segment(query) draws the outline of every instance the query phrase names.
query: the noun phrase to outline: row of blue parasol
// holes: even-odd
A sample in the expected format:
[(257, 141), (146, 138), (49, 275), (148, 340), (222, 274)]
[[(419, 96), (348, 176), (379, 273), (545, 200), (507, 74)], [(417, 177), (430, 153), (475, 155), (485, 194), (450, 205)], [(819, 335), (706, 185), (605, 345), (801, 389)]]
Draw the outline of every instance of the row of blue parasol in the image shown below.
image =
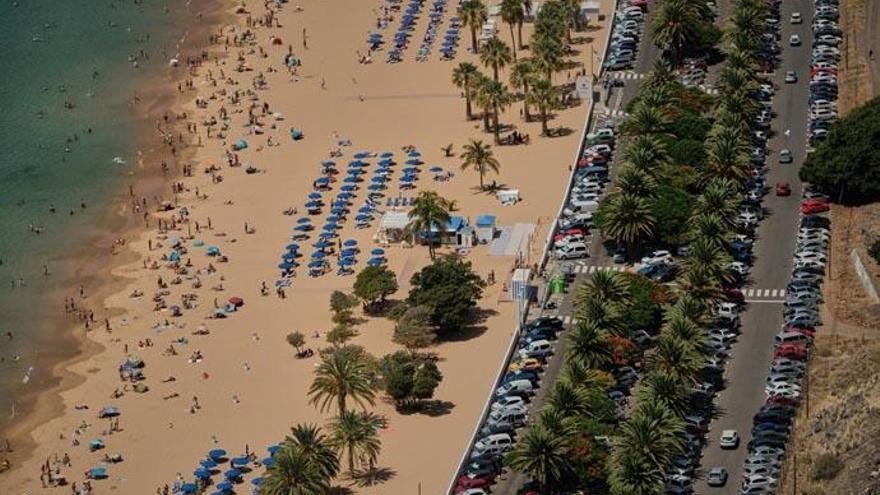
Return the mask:
[(410, 0), (405, 9), (401, 18), (401, 22), (397, 32), (394, 34), (393, 47), (388, 53), (388, 63), (394, 63), (402, 61), (402, 54), (408, 44), (410, 33), (414, 28), (423, 0)]
[(425, 61), (430, 54), (434, 42), (437, 36), (437, 32), (442, 21), (443, 15), (447, 4), (447, 0), (434, 0), (431, 10), (428, 14), (429, 22), (424, 36), (421, 43), (416, 59), (419, 61)]
[(444, 39), (441, 45), (440, 50), (442, 60), (452, 60), (456, 54), (456, 47), (457, 47), (460, 35), (460, 28), (461, 22), (458, 17), (452, 17), (450, 20), (450, 25), (445, 34)]

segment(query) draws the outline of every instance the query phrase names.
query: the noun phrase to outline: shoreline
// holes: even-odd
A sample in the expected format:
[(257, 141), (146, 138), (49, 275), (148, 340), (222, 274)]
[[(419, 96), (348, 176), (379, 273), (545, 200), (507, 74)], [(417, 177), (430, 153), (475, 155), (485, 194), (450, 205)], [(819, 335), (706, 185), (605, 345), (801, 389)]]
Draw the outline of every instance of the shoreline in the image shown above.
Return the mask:
[[(358, 29), (369, 26), (369, 6), (349, 0), (333, 6), (305, 0), (305, 12), (284, 8), (282, 27), (256, 27), (252, 44), (231, 47), (223, 67), (231, 76), (220, 87), (248, 90), (249, 79), (277, 61), (285, 47), (268, 48), (272, 56), (260, 57), (268, 39), (281, 31), (287, 43), (298, 43), (300, 26), (309, 26), (310, 51), (304, 52), (303, 74), (286, 81), (284, 71), (266, 71), (272, 86), (253, 101), (268, 101), (287, 117), (262, 136), (245, 131), (246, 105), (235, 105), (226, 141), (210, 140), (193, 165), (199, 172), (186, 180), (188, 188), (180, 198), (199, 222), (214, 215), (214, 227), (189, 236), (185, 225), (167, 231), (143, 230), (156, 237), (127, 239), (125, 251), (137, 252), (144, 260), (155, 260), (169, 251), (154, 243), (176, 236), (220, 245), (233, 261), (223, 267), (225, 292), (215, 293), (206, 288), (217, 280), (207, 275), (199, 308), (160, 328), (147, 326), (172, 316), (156, 310), (147, 299), (130, 299), (125, 289), (114, 291), (107, 301), (108, 309), (124, 308), (132, 326), (110, 337), (99, 331), (94, 336), (108, 347), (65, 367), (77, 376), (89, 376), (82, 386), (58, 392), (68, 411), (60, 420), (47, 420), (33, 432), (45, 456), (67, 454), (68, 440), (58, 441), (58, 431), (69, 432), (74, 421), (93, 422), (99, 406), (118, 402), (125, 410), (125, 430), (107, 437), (108, 447), (123, 453), (127, 462), (111, 470), (123, 473), (99, 486), (118, 490), (120, 481), (151, 489), (197, 461), (218, 435), (225, 448), (262, 447), (273, 443), (297, 421), (324, 425), (329, 418), (305, 402), (314, 360), (295, 360), (283, 339), (287, 332), (300, 329), (309, 336), (308, 345), (323, 346), (325, 342), (311, 339), (313, 329), (330, 329), (326, 298), (332, 289), (350, 291), (353, 277), (296, 278), (291, 301), (258, 296), (259, 281), (276, 278), (277, 248), (289, 240), (291, 218), (280, 213), (290, 205), (301, 206), (315, 164), (326, 156), (325, 136), (340, 134), (356, 141), (343, 160), (358, 149), (394, 150), (411, 143), (424, 150), (426, 163), (448, 165), (458, 176), (447, 183), (423, 178), (422, 184), (460, 201), (461, 215), (497, 214), (499, 223), (511, 228), (522, 222), (534, 223), (534, 238), (541, 240), (556, 209), (559, 188), (565, 179), (577, 133), (558, 138), (533, 138), (529, 146), (495, 146), (505, 168), (498, 178), (511, 187), (522, 188), (522, 203), (501, 209), (494, 196), (476, 191), (477, 174), (458, 171), (458, 158), (443, 158), (438, 150), (452, 140), (458, 147), (470, 136), (489, 142), (492, 136), (479, 131), (479, 121), (462, 122), (463, 101), (457, 100), (448, 77), (454, 65), (442, 63), (354, 66), (354, 51), (363, 46)], [(482, 324), (435, 346), (445, 376), (436, 396), (445, 409), (436, 415), (402, 415), (384, 400), (377, 401), (377, 412), (389, 416), (391, 427), (383, 432), (381, 465), (391, 467), (392, 479), (387, 484), (356, 489), (365, 493), (396, 493), (422, 484), (429, 493), (444, 488), (483, 404), (504, 347), (513, 332), (514, 309), (500, 283), (488, 290), (479, 304), (487, 316)], [(156, 348), (133, 346), (135, 352), (149, 362), (149, 393), (108, 400), (108, 394), (121, 384), (113, 372), (132, 344), (144, 336), (157, 340)], [(167, 272), (141, 270), (138, 257), (129, 262), (118, 255), (110, 267), (110, 277), (128, 288), (153, 292), (157, 275), (166, 276)], [(391, 339), (392, 324), (383, 318), (366, 318), (354, 342), (377, 355), (400, 349)], [(430, 261), (424, 248), (402, 249), (392, 245), (388, 258), (402, 288), (396, 297), (405, 296), (410, 276)], [(466, 256), (481, 276), (496, 271), (504, 281), (515, 261), (512, 253), (490, 257), (485, 246)], [(228, 168), (220, 156), (243, 134), (253, 146), (242, 157), (252, 160), (261, 172), (246, 176), (241, 168)], [(248, 301), (240, 314), (225, 320), (203, 319), (212, 297), (240, 296)], [(579, 128), (584, 104), (561, 109), (554, 117), (553, 126)], [(39, 487), (33, 460), (10, 479), (10, 489)], [(516, 129), (537, 136), (541, 122), (516, 120), (517, 104), (502, 117)], [(76, 464), (73, 475), (100, 459), (81, 448), (70, 451)], [(219, 161), (227, 180), (214, 184), (202, 169)], [(286, 137), (287, 126), (303, 126), (307, 139), (294, 143)], [(348, 232), (365, 247), (372, 244), (371, 231)], [(193, 348), (211, 357), (203, 363), (184, 362)], [(200, 404), (197, 413), (184, 411), (184, 402), (197, 393)], [(253, 70), (233, 72), (236, 51)], [(241, 235), (241, 223), (256, 220), (256, 235)], [(283, 147), (262, 146), (269, 135), (284, 138)], [(182, 350), (177, 358), (159, 352), (170, 343)], [(520, 247), (540, 252), (540, 245), (521, 236)], [(212, 198), (193, 198), (189, 188), (200, 188)], [(210, 326), (210, 337), (194, 336), (198, 326)], [(212, 92), (206, 81), (199, 81), (199, 97)], [(172, 285), (168, 300), (189, 288)], [(427, 445), (431, 438), (433, 448), (413, 450), (414, 442)], [(225, 92), (210, 105), (229, 104)], [(74, 411), (74, 404), (90, 404), (91, 411)], [(459, 61), (474, 61), (474, 54), (461, 53)], [(206, 110), (193, 113), (200, 126)], [(340, 18), (337, 8), (347, 8), (351, 15)], [(205, 257), (198, 257), (196, 269), (204, 267)], [(404, 69), (413, 79), (398, 77)], [(193, 342), (177, 343), (177, 335)]]
[[(119, 209), (129, 198), (125, 191), (133, 185), (138, 194), (148, 198), (164, 198), (170, 191), (170, 186), (180, 174), (181, 164), (190, 161), (196, 156), (198, 148), (188, 145), (175, 158), (155, 135), (153, 122), (163, 115), (192, 104), (195, 98), (192, 94), (178, 91), (177, 84), (192, 74), (184, 64), (173, 70), (163, 64), (141, 85), (133, 88), (140, 102), (130, 107), (142, 123), (132, 130), (137, 135), (150, 136), (136, 142), (132, 155), (143, 153), (132, 171), (129, 184), (120, 184), (119, 190), (97, 216), (95, 224), (103, 226), (89, 233), (85, 245), (69, 255), (52, 258), (51, 264), (75, 263), (77, 267), (70, 276), (64, 278), (43, 299), (58, 304), (82, 285), (90, 288), (89, 301), (99, 301), (92, 309), (103, 318), (111, 318), (125, 310), (107, 304), (110, 298), (124, 290), (134, 279), (117, 273), (118, 269), (136, 262), (142, 255), (125, 247), (117, 253), (116, 239), (125, 239), (127, 244), (137, 241), (150, 234), (152, 227), (146, 226), (138, 217)], [(64, 328), (54, 336), (56, 357), (48, 358), (46, 369), (36, 371), (48, 374), (41, 386), (16, 397), (13, 416), (0, 425), (0, 435), (12, 444), (13, 451), (2, 456), (12, 462), (12, 471), (32, 458), (37, 444), (30, 434), (35, 428), (63, 415), (67, 407), (62, 398), (62, 394), (83, 384), (88, 377), (70, 369), (107, 351), (107, 347), (93, 338), (81, 323), (71, 321), (70, 315), (46, 316), (48, 322)], [(176, 22), (180, 27), (189, 26), (183, 34), (183, 42), (178, 38), (177, 52), (182, 58), (206, 49), (211, 56), (224, 57), (223, 52), (207, 42), (208, 36), (233, 21), (240, 24), (224, 0), (191, 0), (186, 3), (188, 15), (181, 15)], [(167, 175), (155, 167), (163, 159), (172, 164)], [(189, 24), (199, 12), (211, 12), (202, 17), (203, 24)], [(179, 125), (176, 121), (172, 130), (176, 131)], [(149, 163), (155, 165), (152, 169), (145, 167)], [(48, 340), (44, 335), (38, 340)]]

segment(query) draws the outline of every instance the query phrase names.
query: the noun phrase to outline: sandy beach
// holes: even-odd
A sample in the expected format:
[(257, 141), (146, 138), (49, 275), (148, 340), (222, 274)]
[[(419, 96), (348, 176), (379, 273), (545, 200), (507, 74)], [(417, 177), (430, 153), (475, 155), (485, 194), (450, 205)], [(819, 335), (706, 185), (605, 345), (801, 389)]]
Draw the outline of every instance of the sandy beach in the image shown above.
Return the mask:
[[(113, 274), (129, 281), (103, 303), (114, 316), (91, 323), (85, 337), (105, 350), (68, 367), (83, 383), (61, 393), (60, 415), (24, 432), (37, 445), (29, 459), (0, 475), (0, 493), (70, 493), (71, 486), (41, 489), (40, 465), (69, 456), (69, 466), (58, 464), (68, 481), (82, 483), (84, 471), (100, 465), (105, 454), (120, 453), (123, 462), (107, 465), (108, 479), (92, 482), (93, 493), (153, 493), (180, 474), (187, 479), (209, 449), (222, 448), (235, 455), (254, 450), (261, 456), (299, 421), (325, 425), (331, 417), (308, 403), (307, 393), (318, 358), (296, 359), (284, 336), (295, 330), (303, 332), (311, 349), (325, 348), (324, 334), (332, 327), (328, 298), (333, 290), (350, 291), (355, 277), (330, 274), (313, 278), (301, 267), (281, 298), (272, 290), (261, 296), (262, 281), (272, 287), (280, 272), (275, 267), (325, 161), (341, 139), (339, 165), (349, 162), (357, 151), (393, 152), (400, 163), (406, 158), (402, 146), (415, 146), (425, 163), (415, 190), (401, 192), (411, 198), (422, 190), (433, 190), (457, 203), (456, 213), (473, 221), (481, 214), (495, 215), (500, 228), (534, 223), (534, 234), (520, 245), (527, 264), (537, 261), (567, 178), (587, 108), (585, 103), (555, 112), (549, 126), (571, 130), (560, 137), (540, 138), (541, 122), (523, 122), (518, 101), (502, 114), (500, 121), (531, 137), (529, 145), (493, 146), (502, 170), (486, 180), (519, 191), (521, 202), (503, 207), (492, 193), (480, 191), (478, 174), (460, 169), (459, 151), (470, 136), (490, 142), (480, 120), (464, 121), (464, 100), (451, 81), (451, 71), (461, 60), (480, 65), (478, 56), (467, 52), (470, 40), (466, 29), (454, 61), (441, 61), (436, 49), (426, 62), (414, 60), (427, 21), (422, 17), (402, 63), (386, 64), (384, 51), (374, 53), (372, 64), (359, 63), (358, 54), (367, 52), (366, 39), (383, 4), (374, 0), (302, 1), (284, 4), (269, 2), (278, 22), (264, 23), (266, 6), (248, 1), (245, 12), (235, 14), (238, 25), (217, 26), (215, 51), (227, 52), (224, 58), (207, 57), (182, 84), (182, 98), (155, 128), (187, 142), (164, 198), (172, 208), (160, 213), (153, 199), (142, 209), (137, 192), (117, 208), (116, 216), (144, 216), (148, 227), (125, 240), (126, 263), (118, 263)], [(428, 349), (438, 354), (444, 378), (436, 393), (438, 414), (399, 414), (390, 402), (378, 399), (375, 412), (388, 418), (378, 463), (390, 474), (382, 484), (350, 487), (357, 493), (443, 493), (470, 437), (515, 326), (514, 307), (504, 289), (517, 256), (490, 254), (488, 246), (477, 246), (464, 255), (484, 278), (493, 270), (499, 282), (487, 288), (479, 307), (489, 316), (480, 325)], [(401, 286), (394, 299), (405, 298), (411, 276), (430, 261), (426, 247), (385, 246), (389, 265)], [(392, 320), (367, 317), (353, 342), (378, 357), (401, 348), (391, 340)], [(143, 359), (146, 393), (131, 392), (119, 376), (119, 366), (132, 354)], [(577, 46), (576, 62), (589, 66), (590, 47), (602, 53), (607, 20), (578, 35), (594, 40)], [(339, 233), (342, 239), (356, 239), (362, 251), (374, 248), (378, 219), (367, 229), (356, 229), (350, 218)], [(187, 273), (175, 272), (166, 258), (176, 237), (187, 250), (180, 256)], [(224, 319), (207, 318), (232, 297), (242, 297), (244, 305)], [(97, 415), (102, 406), (119, 407), (118, 429)], [(436, 165), (454, 174), (449, 181), (433, 181), (426, 168)], [(581, 66), (555, 74), (554, 84), (572, 83)], [(303, 62), (294, 75), (283, 64), (289, 49)], [(231, 167), (227, 152), (241, 138), (248, 148), (234, 152), (239, 164)], [(182, 53), (176, 70), (185, 75), (187, 58), (199, 53)], [(499, 37), (509, 43), (507, 28), (498, 17)], [(90, 453), (91, 439), (101, 439), (106, 447)], [(453, 143), (456, 157), (445, 157), (441, 147)], [(213, 117), (220, 122), (207, 135), (204, 123)], [(291, 140), (290, 129), (302, 130), (303, 140)], [(387, 195), (398, 195), (397, 180), (392, 181)], [(218, 247), (221, 256), (207, 256), (207, 247)], [(447, 22), (458, 1), (452, 0), (444, 18)], [(181, 305), (181, 316), (172, 316), (171, 305)], [(610, 12), (612, 1), (602, 0), (602, 12)], [(180, 206), (188, 210), (187, 220), (179, 221)], [(366, 193), (362, 189), (353, 205), (360, 206)], [(249, 124), (249, 108), (260, 130)], [(396, 18), (383, 33), (393, 34)], [(160, 298), (166, 307), (156, 310)]]

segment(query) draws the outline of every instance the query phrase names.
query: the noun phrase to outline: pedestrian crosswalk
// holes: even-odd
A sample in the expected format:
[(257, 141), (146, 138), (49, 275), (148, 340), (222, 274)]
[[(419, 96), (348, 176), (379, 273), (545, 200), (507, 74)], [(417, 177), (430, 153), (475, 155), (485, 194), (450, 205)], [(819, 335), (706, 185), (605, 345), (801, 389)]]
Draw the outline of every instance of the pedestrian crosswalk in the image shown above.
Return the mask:
[(565, 325), (569, 325), (576, 324), (577, 322), (577, 318), (575, 318), (569, 315), (566, 315), (562, 317), (563, 324)]
[(785, 296), (785, 289), (758, 289), (748, 288), (743, 290), (743, 295), (747, 298), (781, 298)]
[(719, 90), (716, 88), (704, 85), (700, 85), (699, 87), (705, 92), (710, 95), (715, 95), (719, 94)]
[(617, 109), (612, 110), (606, 110), (602, 113), (604, 118), (609, 118), (620, 119), (624, 118), (629, 114), (623, 110)]
[(645, 73), (639, 73), (631, 71), (617, 71), (609, 73), (609, 77), (613, 79), (624, 80), (628, 80), (645, 79)]
[(579, 264), (573, 265), (572, 273), (579, 274), (585, 274), (594, 273), (600, 271), (613, 271), (617, 272), (628, 271), (628, 267), (619, 265), (613, 266), (598, 266)]

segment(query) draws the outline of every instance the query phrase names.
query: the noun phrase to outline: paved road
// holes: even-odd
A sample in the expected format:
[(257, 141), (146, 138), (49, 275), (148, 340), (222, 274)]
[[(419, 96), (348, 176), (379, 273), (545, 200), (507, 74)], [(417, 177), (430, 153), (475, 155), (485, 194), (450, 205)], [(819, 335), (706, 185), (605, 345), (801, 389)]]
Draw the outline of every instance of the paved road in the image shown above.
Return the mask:
[[(781, 5), (782, 63), (771, 79), (777, 88), (772, 107), (777, 116), (771, 124), (775, 133), (769, 143), (767, 182), (771, 190), (763, 200), (767, 215), (759, 227), (750, 289), (783, 289), (788, 282), (797, 227), (800, 185), (797, 173), (806, 153), (810, 55), (812, 35), (809, 21), (812, 17), (812, 3), (808, 0), (788, 0)], [(742, 334), (733, 347), (732, 356), (726, 367), (727, 388), (720, 393), (717, 400), (720, 415), (711, 423), (702, 463), (703, 469), (720, 465), (729, 471), (729, 481), (725, 487), (710, 488), (701, 480), (696, 485), (696, 493), (707, 495), (737, 494), (742, 480), (742, 466), (747, 453), (746, 445), (751, 438), (752, 417), (765, 401), (764, 386), (772, 353), (774, 336), (782, 323), (782, 306), (778, 303), (764, 301), (749, 303), (742, 319)], [(735, 450), (721, 450), (718, 446), (718, 437), (723, 429), (736, 429), (741, 437), (741, 446)], [(789, 197), (776, 197), (772, 189), (779, 180), (791, 183), (793, 194)], [(783, 148), (792, 149), (794, 164), (778, 164), (778, 151)], [(796, 84), (783, 84), (785, 70), (795, 69), (800, 81)], [(800, 12), (806, 21), (801, 26), (787, 23), (791, 12)], [(798, 34), (803, 42), (799, 48), (787, 46), (790, 34)]]

